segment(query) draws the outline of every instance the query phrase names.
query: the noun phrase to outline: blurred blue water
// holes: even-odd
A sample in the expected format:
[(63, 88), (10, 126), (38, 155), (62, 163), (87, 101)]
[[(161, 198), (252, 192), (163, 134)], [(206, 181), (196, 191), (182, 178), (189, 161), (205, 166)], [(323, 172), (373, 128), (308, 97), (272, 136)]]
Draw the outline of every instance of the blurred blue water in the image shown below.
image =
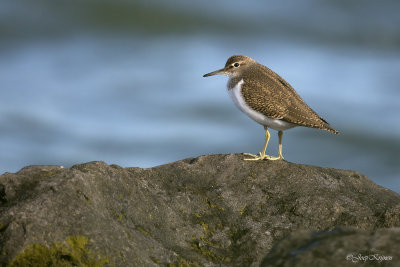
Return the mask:
[[(67, 166), (93, 160), (100, 160), (125, 166), (149, 167), (188, 157), (217, 153), (257, 153), (261, 149), (264, 139), (264, 130), (235, 108), (225, 91), (226, 77), (201, 78), (203, 74), (222, 67), (231, 54), (245, 54), (268, 66), (286, 79), (312, 108), (342, 133), (338, 136), (312, 129), (296, 128), (285, 132), (283, 146), (285, 159), (294, 162), (337, 168), (352, 169), (367, 175), (377, 183), (399, 192), (400, 110), (400, 51), (398, 28), (392, 27), (399, 19), (391, 13), (398, 3), (390, 1), (385, 5), (374, 5), (369, 0), (355, 12), (352, 4), (343, 6), (333, 1), (302, 1), (287, 7), (282, 4), (226, 5), (227, 1), (211, 6), (176, 1), (160, 4), (153, 1), (125, 7), (126, 1), (99, 1), (104, 7), (92, 1), (82, 1), (85, 5), (60, 1), (66, 7), (61, 14), (52, 15), (53, 3), (44, 1), (42, 5), (21, 1), (24, 6), (4, 1), (0, 14), (0, 134), (0, 172), (14, 172), (28, 164), (54, 164)], [(102, 9), (111, 7), (123, 14), (115, 21)], [(277, 137), (274, 132), (268, 153), (277, 154)], [(147, 13), (146, 17), (139, 17), (140, 12)], [(367, 18), (376, 15), (376, 21)], [(164, 15), (162, 22), (156, 20)]]

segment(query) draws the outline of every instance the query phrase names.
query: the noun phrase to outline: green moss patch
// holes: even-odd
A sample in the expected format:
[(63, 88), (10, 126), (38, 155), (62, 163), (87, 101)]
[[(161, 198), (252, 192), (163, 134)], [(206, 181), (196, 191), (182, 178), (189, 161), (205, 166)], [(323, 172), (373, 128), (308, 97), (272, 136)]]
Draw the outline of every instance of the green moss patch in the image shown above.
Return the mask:
[(24, 252), (20, 253), (16, 257), (7, 267), (38, 266), (57, 266), (61, 267), (80, 266), (102, 267), (104, 264), (109, 263), (109, 258), (103, 258), (98, 254), (97, 256), (86, 247), (88, 240), (85, 236), (71, 236), (73, 237), (68, 237), (66, 241), (62, 243), (54, 243), (49, 246), (47, 246), (40, 244), (32, 244), (25, 248)]

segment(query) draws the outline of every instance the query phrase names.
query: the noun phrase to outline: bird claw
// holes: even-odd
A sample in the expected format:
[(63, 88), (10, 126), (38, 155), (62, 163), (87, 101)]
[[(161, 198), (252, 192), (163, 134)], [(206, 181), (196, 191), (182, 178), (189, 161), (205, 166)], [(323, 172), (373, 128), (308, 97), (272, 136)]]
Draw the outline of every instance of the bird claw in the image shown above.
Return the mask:
[(283, 156), (280, 156), (276, 157), (269, 157), (268, 160), (283, 160), (284, 159)]
[(248, 153), (243, 153), (243, 155), (253, 157), (251, 158), (245, 158), (244, 160), (250, 161), (254, 161), (267, 159), (267, 160), (271, 158), (269, 155), (263, 155), (260, 151), (259, 155), (256, 155)]
[(256, 155), (248, 153), (243, 153), (243, 155), (253, 157), (251, 158), (246, 158), (243, 160), (249, 161), (266, 160), (282, 160), (284, 159), (282, 155), (281, 155), (277, 157), (272, 157), (268, 155), (263, 155), (260, 151), (259, 155)]

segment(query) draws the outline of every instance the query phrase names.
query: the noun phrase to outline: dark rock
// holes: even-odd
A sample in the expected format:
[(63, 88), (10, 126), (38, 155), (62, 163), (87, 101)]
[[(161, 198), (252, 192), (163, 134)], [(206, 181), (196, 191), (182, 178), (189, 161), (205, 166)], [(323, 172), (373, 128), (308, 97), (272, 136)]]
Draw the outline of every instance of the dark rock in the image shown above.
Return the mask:
[(399, 266), (400, 252), (399, 248), (400, 244), (400, 228), (383, 228), (375, 230), (364, 230), (348, 227), (339, 227), (327, 232), (317, 232), (301, 230), (292, 234), (277, 243), (271, 250), (267, 257), (265, 257), (261, 265), (263, 267), (286, 266), (356, 266), (360, 264), (363, 266)]
[[(27, 247), (32, 248), (33, 244), (40, 244), (41, 252), (46, 245), (47, 251), (58, 260), (68, 261), (73, 255), (58, 256), (59, 252), (55, 248), (68, 245), (66, 240), (88, 240), (84, 247), (88, 255), (98, 255), (99, 260), (120, 266), (164, 266), (170, 264), (185, 266), (257, 266), (275, 243), (294, 231), (309, 229), (316, 231), (328, 231), (337, 226), (351, 226), (366, 230), (400, 226), (400, 195), (375, 184), (363, 175), (355, 172), (295, 164), (284, 161), (270, 161), (254, 162), (244, 161), (242, 155), (211, 155), (176, 162), (148, 169), (128, 168), (97, 162), (76, 165), (68, 169), (52, 166), (33, 166), (24, 168), (16, 174), (6, 173), (0, 177), (0, 265), (5, 265), (17, 257), (28, 257)], [(29, 255), (36, 252), (29, 248)]]

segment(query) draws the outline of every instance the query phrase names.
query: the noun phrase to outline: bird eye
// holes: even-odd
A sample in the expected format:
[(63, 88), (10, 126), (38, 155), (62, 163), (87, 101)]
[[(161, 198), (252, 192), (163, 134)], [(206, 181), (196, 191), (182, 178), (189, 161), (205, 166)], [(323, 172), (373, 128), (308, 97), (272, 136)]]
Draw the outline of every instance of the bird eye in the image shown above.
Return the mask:
[(239, 67), (239, 63), (235, 62), (237, 63), (234, 63), (234, 67)]

